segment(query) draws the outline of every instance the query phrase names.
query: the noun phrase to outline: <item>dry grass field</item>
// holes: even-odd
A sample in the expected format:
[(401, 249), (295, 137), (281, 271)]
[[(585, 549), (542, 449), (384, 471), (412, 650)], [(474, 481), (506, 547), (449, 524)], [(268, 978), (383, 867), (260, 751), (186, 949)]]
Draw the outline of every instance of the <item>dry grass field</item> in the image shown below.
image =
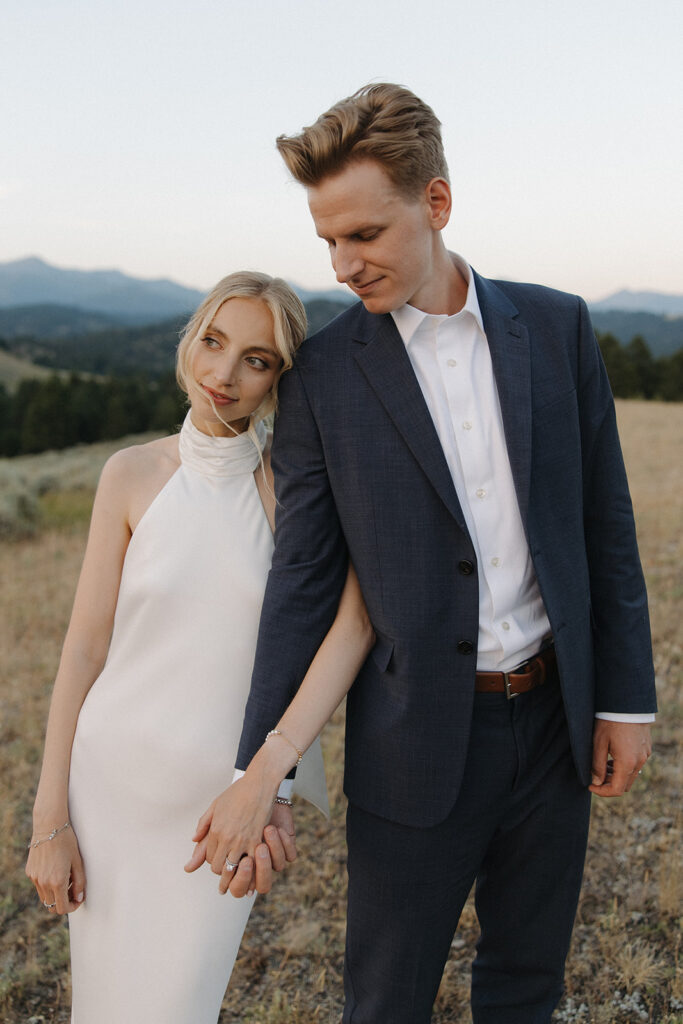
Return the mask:
[[(681, 852), (682, 798), (680, 744), (683, 725), (679, 599), (683, 593), (680, 565), (683, 518), (680, 455), (683, 432), (683, 406), (623, 401), (618, 409), (652, 611), (660, 705), (653, 757), (629, 797), (619, 801), (595, 801), (585, 882), (566, 975), (567, 993), (555, 1020), (583, 1024), (683, 1023), (683, 965), (681, 961)], [(7, 1024), (39, 1024), (69, 1021), (68, 939), (65, 923), (46, 914), (22, 873), (47, 704), (85, 540), (93, 473), (106, 456), (108, 446), (97, 446), (96, 452), (22, 459), (22, 480), (41, 508), (32, 536), (0, 538), (0, 639), (4, 655), (0, 688), (0, 878), (0, 1019)], [(343, 736), (341, 713), (324, 734), (333, 814), (329, 823), (305, 807), (297, 810), (300, 857), (267, 897), (257, 900), (221, 1016), (221, 1024), (330, 1024), (340, 1019), (345, 895), (344, 803), (340, 782)], [(478, 930), (472, 906), (468, 904), (453, 945), (435, 1010), (434, 1024), (466, 1024), (470, 1019), (468, 1008), (469, 967)], [(81, 476), (68, 473), (69, 459), (80, 466)]]

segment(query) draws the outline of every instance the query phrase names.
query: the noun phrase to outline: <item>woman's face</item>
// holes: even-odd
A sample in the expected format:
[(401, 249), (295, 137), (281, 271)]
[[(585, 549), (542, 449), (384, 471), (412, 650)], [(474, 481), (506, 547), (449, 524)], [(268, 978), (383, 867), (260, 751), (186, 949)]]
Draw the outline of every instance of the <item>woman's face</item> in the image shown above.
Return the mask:
[(218, 436), (233, 436), (247, 429), (250, 414), (256, 410), (278, 379), (282, 362), (275, 343), (272, 314), (262, 299), (235, 297), (224, 302), (204, 335), (198, 340), (192, 364), (192, 372), (196, 386), (192, 387), (190, 396), (192, 421), (202, 432)]

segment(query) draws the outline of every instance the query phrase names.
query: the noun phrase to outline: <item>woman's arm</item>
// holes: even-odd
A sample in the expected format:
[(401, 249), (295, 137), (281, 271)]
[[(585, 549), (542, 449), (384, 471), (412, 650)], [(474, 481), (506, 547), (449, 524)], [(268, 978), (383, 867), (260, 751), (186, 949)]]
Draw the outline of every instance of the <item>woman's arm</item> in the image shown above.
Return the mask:
[(277, 726), (281, 735), (271, 736), (256, 753), (245, 773), (217, 798), (200, 821), (194, 838), (199, 843), (186, 870), (195, 870), (206, 858), (215, 873), (223, 875), (220, 888), (225, 892), (232, 878), (225, 870), (226, 856), (235, 864), (245, 853), (252, 857), (270, 817), (279, 784), (298, 761), (298, 751), (305, 751), (314, 740), (348, 691), (374, 643), (374, 636), (354, 569), (350, 567), (336, 617), (317, 653), (296, 694)]
[(54, 686), (48, 719), (42, 769), (34, 806), (32, 844), (44, 840), (29, 851), (26, 873), (33, 880), (41, 899), (58, 913), (70, 912), (78, 907), (84, 896), (85, 879), (76, 837), (69, 826), (50, 841), (45, 838), (55, 829), (59, 829), (69, 820), (68, 785), (71, 751), (78, 716), (85, 697), (104, 665), (111, 635), (124, 558), (131, 535), (129, 520), (129, 500), (139, 460), (120, 451), (108, 461), (103, 470), (95, 498), (88, 540), (69, 625)]

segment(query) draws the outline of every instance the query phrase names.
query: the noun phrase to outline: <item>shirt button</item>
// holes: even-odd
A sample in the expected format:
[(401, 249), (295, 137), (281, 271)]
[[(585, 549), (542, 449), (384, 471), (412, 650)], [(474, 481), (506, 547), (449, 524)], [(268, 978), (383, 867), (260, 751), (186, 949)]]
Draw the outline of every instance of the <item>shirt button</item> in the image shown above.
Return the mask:
[(450, 367), (454, 367), (457, 365), (457, 361), (455, 359), (451, 358), (447, 360), (447, 365)]
[(486, 492), (483, 488), (479, 488), (476, 492), (476, 496), (481, 499), (481, 498), (485, 497), (486, 493)]
[(472, 653), (474, 649), (474, 646), (472, 642), (468, 640), (460, 640), (457, 645), (457, 652), (464, 655), (468, 655)]
[(500, 558), (498, 557), (493, 557), (491, 560), (491, 565), (497, 568), (500, 564)]
[(461, 560), (458, 564), (458, 568), (461, 573), (465, 575), (471, 575), (474, 571), (474, 564), (469, 560)]
[(472, 429), (472, 423), (469, 421), (464, 421), (462, 425), (465, 430), (469, 430)]
[(508, 631), (510, 630), (510, 626), (509, 622), (503, 620), (502, 625), (503, 630)]

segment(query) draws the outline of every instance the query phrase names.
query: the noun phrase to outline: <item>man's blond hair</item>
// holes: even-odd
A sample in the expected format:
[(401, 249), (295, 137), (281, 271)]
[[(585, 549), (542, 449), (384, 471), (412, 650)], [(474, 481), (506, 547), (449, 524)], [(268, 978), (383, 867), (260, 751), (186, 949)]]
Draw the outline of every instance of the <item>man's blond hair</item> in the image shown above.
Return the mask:
[(350, 164), (370, 159), (380, 163), (398, 190), (408, 198), (414, 198), (429, 181), (438, 176), (449, 181), (440, 130), (440, 123), (431, 108), (405, 87), (389, 83), (366, 85), (349, 97), (339, 102), (298, 135), (277, 137), (276, 145), (293, 177), (304, 186), (315, 186), (323, 179), (340, 171)]

